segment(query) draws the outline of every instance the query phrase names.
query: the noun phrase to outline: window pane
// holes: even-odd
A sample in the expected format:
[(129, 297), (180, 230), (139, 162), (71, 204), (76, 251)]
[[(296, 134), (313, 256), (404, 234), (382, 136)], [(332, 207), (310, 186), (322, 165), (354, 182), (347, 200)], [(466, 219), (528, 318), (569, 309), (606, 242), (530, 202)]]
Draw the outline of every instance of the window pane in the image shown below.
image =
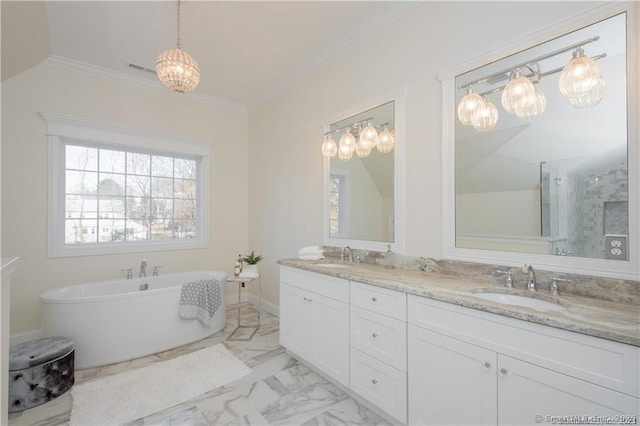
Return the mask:
[(101, 149), (100, 152), (100, 158), (99, 163), (100, 167), (100, 171), (106, 172), (119, 173), (125, 173), (125, 152), (121, 151), (115, 151), (111, 150)]
[(196, 182), (197, 181), (193, 180), (175, 179), (175, 198), (196, 198)]
[(127, 173), (129, 174), (150, 175), (150, 162), (151, 156), (146, 154), (130, 153), (126, 153)]
[(196, 207), (195, 200), (177, 200), (177, 198), (174, 202), (175, 209), (174, 210), (174, 215), (176, 219), (194, 219), (195, 217)]
[(93, 171), (97, 170), (98, 149), (94, 148), (70, 145), (66, 145), (65, 154), (65, 163), (66, 169), (88, 170)]
[(127, 221), (126, 226), (125, 237), (127, 241), (133, 241), (148, 240), (148, 228), (145, 227), (135, 222), (131, 221)]
[(153, 156), (152, 159), (152, 175), (155, 176), (169, 177), (173, 177), (173, 158), (169, 157)]
[(97, 236), (96, 232), (97, 228), (97, 220), (77, 219), (67, 219), (65, 222), (65, 243), (97, 243)]
[(173, 227), (173, 221), (165, 220), (166, 221), (155, 222), (153, 223), (151, 233), (151, 239), (157, 240), (161, 240), (174, 238)]
[(127, 213), (126, 215), (127, 219), (133, 219), (139, 221), (146, 221), (150, 216), (150, 198), (132, 197), (127, 197), (126, 201), (126, 205)]
[(194, 160), (175, 158), (175, 178), (191, 179), (195, 180), (197, 177), (197, 162)]
[(125, 220), (101, 219), (98, 221), (99, 237), (99, 242), (108, 242), (125, 241)]
[(67, 195), (65, 202), (65, 218), (72, 219), (96, 219), (98, 207), (97, 198), (93, 196)]
[(152, 209), (151, 211), (155, 221), (167, 220), (171, 220), (173, 217), (173, 199), (162, 199), (154, 198), (152, 201)]
[(152, 177), (152, 197), (168, 198), (173, 196), (173, 179), (169, 178), (162, 178)]
[(181, 221), (175, 221), (174, 231), (176, 238), (184, 239), (195, 238), (196, 236), (196, 225), (194, 220), (185, 220)]
[(131, 175), (127, 175), (126, 184), (127, 196), (146, 197), (150, 196), (150, 177), (146, 176)]
[(125, 197), (101, 197), (99, 204), (99, 219), (125, 219)]
[(73, 171), (67, 170), (65, 176), (65, 188), (66, 193), (81, 194), (96, 194), (97, 190), (98, 173), (94, 172), (80, 171)]
[(101, 196), (117, 195), (124, 196), (125, 194), (125, 176), (121, 174), (100, 173), (99, 178), (98, 189)]

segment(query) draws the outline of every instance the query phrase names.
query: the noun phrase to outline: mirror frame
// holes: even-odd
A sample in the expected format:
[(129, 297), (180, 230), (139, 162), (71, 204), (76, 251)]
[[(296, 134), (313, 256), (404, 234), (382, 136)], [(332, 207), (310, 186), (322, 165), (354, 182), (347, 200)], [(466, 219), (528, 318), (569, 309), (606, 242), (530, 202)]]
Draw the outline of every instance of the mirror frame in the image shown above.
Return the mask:
[(394, 152), (394, 241), (390, 242), (341, 238), (332, 238), (329, 233), (329, 208), (328, 204), (329, 194), (330, 159), (323, 157), (323, 244), (329, 246), (348, 246), (358, 249), (383, 252), (387, 250), (387, 245), (391, 245), (391, 250), (397, 253), (404, 253), (404, 226), (405, 222), (404, 207), (404, 195), (405, 173), (404, 168), (405, 158), (405, 103), (408, 87), (404, 86), (401, 90), (382, 96), (377, 97), (327, 118), (322, 121), (323, 134), (330, 130), (330, 125), (389, 102), (394, 101), (395, 139)]
[[(512, 266), (520, 266), (527, 262), (543, 270), (639, 281), (640, 277), (640, 172), (640, 121), (638, 117), (640, 110), (640, 101), (637, 95), (640, 91), (639, 75), (640, 65), (639, 43), (640, 33), (640, 7), (627, 3), (616, 3), (596, 7), (584, 13), (519, 39), (492, 51), (439, 73), (438, 77), (442, 84), (443, 137), (442, 143), (443, 215), (443, 258), (447, 259)], [(627, 12), (627, 143), (629, 210), (629, 261), (622, 261), (476, 249), (456, 248), (455, 217), (455, 124), (456, 116), (455, 93), (455, 77), (486, 64), (532, 47), (554, 38), (579, 29), (623, 12)]]

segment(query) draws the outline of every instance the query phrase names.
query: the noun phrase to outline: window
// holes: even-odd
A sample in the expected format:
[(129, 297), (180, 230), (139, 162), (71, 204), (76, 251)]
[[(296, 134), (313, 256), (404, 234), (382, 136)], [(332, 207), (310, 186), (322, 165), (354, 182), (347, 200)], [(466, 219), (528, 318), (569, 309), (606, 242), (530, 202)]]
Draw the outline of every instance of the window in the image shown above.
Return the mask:
[(331, 237), (339, 237), (346, 234), (346, 208), (345, 204), (346, 196), (346, 176), (343, 175), (331, 174), (329, 184), (329, 233)]
[[(88, 244), (114, 242), (191, 239), (196, 237), (198, 206), (197, 185), (200, 166), (198, 159), (136, 152), (80, 144), (73, 142), (64, 142), (65, 158), (65, 244)], [(102, 232), (96, 233), (97, 228)]]
[(208, 200), (206, 187), (208, 168), (208, 148), (181, 143), (174, 136), (123, 128), (106, 129), (104, 124), (87, 132), (86, 126), (75, 126), (78, 122), (42, 113), (48, 122), (50, 134), (49, 257), (208, 247)]

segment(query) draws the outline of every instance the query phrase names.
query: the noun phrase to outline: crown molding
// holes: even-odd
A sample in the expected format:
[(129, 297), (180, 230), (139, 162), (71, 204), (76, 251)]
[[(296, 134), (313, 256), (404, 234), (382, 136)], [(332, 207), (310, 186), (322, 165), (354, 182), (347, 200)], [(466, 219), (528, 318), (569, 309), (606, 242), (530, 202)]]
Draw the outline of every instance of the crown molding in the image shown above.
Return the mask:
[(45, 61), (46, 64), (59, 68), (85, 74), (104, 79), (154, 90), (160, 91), (170, 96), (176, 96), (187, 97), (218, 106), (222, 106), (240, 111), (246, 113), (247, 109), (245, 105), (240, 103), (227, 100), (194, 92), (183, 94), (174, 93), (169, 90), (159, 81), (149, 79), (141, 77), (76, 60), (56, 55), (51, 55)]
[(248, 102), (248, 106), (249, 110), (256, 108), (272, 98), (283, 92), (304, 78), (314, 73), (328, 63), (342, 55), (362, 42), (367, 38), (405, 15), (420, 5), (421, 1), (407, 1), (405, 2), (397, 2), (398, 6), (391, 12), (384, 16), (370, 22), (365, 26), (359, 28), (349, 33), (332, 48), (322, 52), (300, 67), (289, 76), (278, 83), (272, 88), (264, 92)]

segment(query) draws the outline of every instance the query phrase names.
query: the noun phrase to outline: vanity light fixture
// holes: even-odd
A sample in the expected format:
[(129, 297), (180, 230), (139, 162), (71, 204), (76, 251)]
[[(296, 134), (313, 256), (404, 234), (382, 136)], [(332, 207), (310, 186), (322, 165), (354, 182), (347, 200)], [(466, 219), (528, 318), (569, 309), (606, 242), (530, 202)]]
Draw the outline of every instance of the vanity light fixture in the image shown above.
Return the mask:
[(338, 148), (336, 143), (334, 139), (329, 135), (325, 135), (325, 138), (322, 145), (322, 152), (323, 156), (331, 158), (335, 156), (338, 152)]
[[(470, 82), (457, 89), (467, 89), (467, 93), (460, 101), (457, 111), (459, 121), (464, 125), (473, 125), (478, 131), (485, 131), (495, 127), (499, 115), (494, 105), (486, 97), (502, 91), (501, 103), (505, 111), (516, 114), (521, 120), (529, 120), (537, 118), (544, 112), (547, 103), (545, 94), (533, 85), (540, 82), (542, 78), (562, 71), (559, 82), (560, 91), (576, 109), (597, 105), (603, 97), (606, 90), (606, 82), (595, 61), (605, 58), (606, 54), (589, 57), (585, 55), (583, 46), (599, 40), (596, 36), (535, 58), (529, 61)], [(563, 68), (557, 68), (544, 72), (540, 71), (540, 61), (560, 55), (573, 50), (571, 61)], [(507, 84), (481, 93), (475, 93), (472, 87), (484, 84), (494, 84), (507, 76), (509, 80)], [(492, 105), (482, 105), (487, 103)]]
[(473, 118), (472, 123), (475, 129), (479, 131), (487, 131), (495, 127), (497, 123), (498, 117), (498, 111), (496, 107), (493, 103), (489, 101), (485, 98), (484, 101), (477, 111), (474, 114)]
[(473, 116), (480, 107), (484, 101), (480, 95), (474, 92), (472, 86), (467, 87), (467, 94), (463, 97), (458, 106), (457, 111), (458, 117), (460, 121), (463, 125), (472, 125)]
[(372, 126), (372, 122), (373, 121), (369, 120), (365, 128), (360, 132), (359, 141), (359, 145), (362, 150), (369, 150), (369, 152), (374, 148), (377, 142), (378, 134), (377, 130)]
[(340, 139), (338, 152), (338, 156), (341, 160), (346, 161), (350, 160), (356, 147), (356, 139), (352, 134), (350, 129), (347, 129)]
[(177, 0), (177, 44), (175, 49), (170, 49), (162, 52), (158, 57), (156, 63), (156, 72), (161, 82), (172, 91), (180, 93), (190, 92), (196, 89), (200, 80), (200, 71), (197, 62), (186, 52), (181, 49), (180, 40), (180, 6), (181, 0)]
[(395, 143), (395, 139), (392, 133), (388, 129), (386, 125), (385, 125), (382, 132), (380, 132), (376, 146), (376, 147), (380, 153), (387, 153), (392, 151)]
[(532, 82), (526, 77), (520, 74), (520, 70), (516, 70), (512, 78), (505, 87), (503, 91), (501, 101), (506, 112), (515, 113), (517, 107), (525, 107), (534, 101), (535, 89)]
[(542, 115), (546, 107), (547, 102), (546, 97), (542, 91), (535, 87), (533, 96), (531, 98), (530, 102), (526, 102), (516, 105), (515, 109), (515, 113), (520, 119), (525, 120), (531, 120), (537, 118)]
[[(354, 153), (361, 158), (368, 157), (375, 148), (381, 153), (386, 153), (390, 152), (394, 149), (395, 141), (393, 133), (388, 130), (388, 123), (374, 125), (372, 117), (326, 132), (322, 144), (321, 150), (324, 157), (332, 158), (337, 154), (338, 158), (344, 161), (348, 161), (352, 158)], [(342, 133), (339, 143), (336, 143), (332, 136), (335, 133)]]
[(589, 57), (585, 55), (582, 47), (578, 47), (573, 53), (571, 61), (563, 68), (559, 82), (559, 88), (562, 95), (568, 98), (574, 106), (580, 108), (595, 105), (600, 102), (606, 89), (606, 83), (601, 74), (599, 67), (595, 61)]

